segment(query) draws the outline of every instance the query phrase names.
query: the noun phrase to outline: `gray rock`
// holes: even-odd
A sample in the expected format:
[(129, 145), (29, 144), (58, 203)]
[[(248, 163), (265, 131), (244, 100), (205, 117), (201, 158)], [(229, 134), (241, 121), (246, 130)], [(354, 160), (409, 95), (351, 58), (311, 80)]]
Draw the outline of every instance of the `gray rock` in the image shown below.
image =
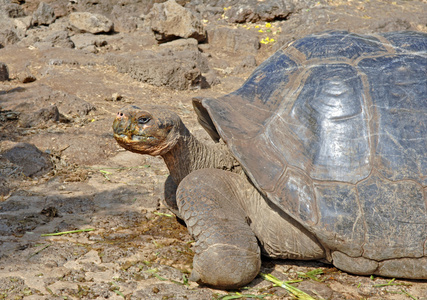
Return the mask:
[(48, 4), (44, 2), (41, 2), (38, 7), (37, 9), (33, 14), (32, 24), (36, 26), (39, 25), (49, 25), (53, 23), (56, 19), (56, 16), (54, 11), (52, 7)]
[(243, 29), (235, 29), (223, 27), (214, 26), (210, 26), (207, 28), (208, 36), (208, 40), (209, 44), (214, 45), (221, 45), (223, 50), (238, 53), (247, 53), (256, 54), (260, 46), (257, 35), (253, 32), (248, 31)]
[(89, 47), (101, 47), (107, 45), (107, 41), (106, 41), (105, 37), (91, 34), (87, 33), (82, 33), (84, 34), (77, 34), (71, 37), (71, 39), (77, 49), (86, 49)]
[[(67, 31), (54, 31), (44, 39), (43, 39), (42, 43), (46, 43), (51, 47), (72, 48), (74, 48), (74, 44), (70, 38)], [(37, 48), (37, 43), (35, 45)]]
[(13, 19), (13, 24), (16, 30), (16, 32), (17, 36), (21, 39), (24, 38), (27, 31), (31, 26), (32, 22), (32, 18), (31, 16), (27, 16), (25, 17), (17, 18)]
[(192, 38), (187, 38), (189, 39), (179, 39), (164, 43), (158, 46), (162, 49), (171, 49), (177, 51), (187, 50), (198, 51), (198, 42), (196, 39)]
[(26, 143), (18, 143), (11, 148), (2, 153), (2, 156), (9, 160), (12, 163), (16, 165), (22, 169), (22, 172), (25, 176), (32, 177), (45, 174), (51, 170), (53, 166), (48, 154), (41, 152), (37, 147), (32, 144)]
[(284, 20), (288, 19), (291, 14), (298, 11), (312, 7), (316, 5), (317, 1), (305, 0), (271, 0), (267, 1), (251, 0), (219, 0), (215, 1), (209, 0), (193, 0), (186, 3), (186, 7), (195, 11), (201, 16), (206, 19), (216, 20), (220, 17), (229, 22), (242, 23), (246, 22), (271, 21)]
[[(109, 0), (69, 0), (67, 6), (68, 11), (73, 12), (89, 12), (91, 13), (105, 15), (105, 16), (110, 15), (115, 5), (120, 5), (125, 4), (130, 2), (126, 0), (125, 1)], [(140, 2), (140, 6), (142, 6)], [(136, 0), (141, 1), (142, 0)]]
[(157, 86), (165, 86), (174, 89), (181, 90), (203, 88), (203, 80), (202, 73), (193, 54), (186, 54), (181, 52), (177, 54), (173, 52), (160, 54), (149, 51), (131, 55), (111, 55), (107, 58), (107, 62), (116, 66), (119, 72), (127, 73), (133, 78), (139, 81), (145, 82)]
[(111, 18), (114, 22), (115, 29), (120, 32), (133, 32), (142, 28), (152, 31), (148, 27), (144, 25), (144, 20), (139, 16), (148, 14), (153, 6), (154, 2), (159, 2), (155, 0), (144, 0), (144, 5), (141, 5), (141, 0), (123, 0), (115, 4), (110, 14)]
[(60, 91), (50, 91), (47, 96), (36, 99), (37, 102), (46, 101), (46, 99), (51, 99), (48, 101), (52, 101), (58, 103), (59, 113), (59, 121), (65, 123), (69, 122), (69, 118), (82, 117), (87, 116), (90, 112), (96, 110), (96, 107), (92, 104), (76, 96)]
[(35, 127), (39, 125), (44, 124), (49, 121), (51, 121), (58, 122), (60, 118), (60, 114), (58, 109), (56, 105), (53, 105), (46, 108), (43, 108), (29, 115), (25, 115), (21, 118), (20, 123), (21, 126), (25, 128)]
[(295, 11), (295, 5), (290, 1), (271, 0), (271, 1), (260, 2), (256, 1), (246, 1), (245, 0), (246, 4), (239, 4), (231, 6), (231, 8), (225, 11), (225, 15), (229, 22), (240, 23), (266, 21), (268, 22), (276, 20), (283, 20), (289, 17), (289, 15)]
[(20, 41), (20, 40), (16, 31), (14, 27), (13, 26), (12, 21), (13, 19), (8, 18), (4, 18), (0, 14), (0, 48), (2, 48), (8, 45), (14, 44)]
[(9, 73), (8, 68), (6, 64), (2, 62), (0, 62), (0, 81), (4, 81), (9, 80)]
[(0, 14), (2, 13), (8, 17), (11, 18), (25, 17), (25, 13), (21, 6), (15, 3), (11, 3), (9, 2), (7, 3), (0, 3)]
[(215, 7), (213, 3), (205, 4), (201, 4), (196, 2), (198, 1), (191, 1), (185, 5), (185, 7), (190, 9), (195, 12), (199, 15), (201, 19), (205, 19), (216, 20), (220, 19), (224, 13), (224, 7), (230, 7), (228, 6), (216, 4), (216, 6)]
[(208, 62), (205, 56), (201, 54), (197, 49), (196, 51), (188, 50), (177, 51), (175, 50), (168, 49), (159, 52), (160, 55), (165, 58), (169, 58), (173, 59), (178, 62), (191, 61), (195, 63), (198, 69), (203, 73), (205, 73), (209, 71), (209, 67)]
[[(96, 107), (92, 104), (72, 94), (69, 94), (58, 90), (54, 90), (48, 86), (43, 84), (36, 84), (21, 89), (20, 93), (10, 93), (8, 97), (8, 102), (13, 103), (18, 111), (21, 112), (20, 119), (25, 118), (24, 113), (27, 112), (36, 112), (46, 107), (46, 103), (52, 103), (57, 106), (60, 113), (60, 117), (59, 122), (68, 123), (70, 119), (76, 118), (74, 119), (85, 117), (92, 111), (96, 110)], [(58, 65), (64, 63), (76, 66), (80, 64), (76, 63), (73, 63), (73, 59), (67, 60), (64, 56), (64, 60), (53, 59), (49, 60), (50, 65), (48, 67), (52, 67), (52, 65)], [(61, 49), (60, 51), (48, 51), (46, 54), (46, 59), (48, 59), (49, 53), (59, 53), (65, 51), (72, 52), (76, 50)]]
[(88, 115), (91, 111), (95, 111), (96, 107), (92, 104), (76, 96), (60, 91), (53, 91), (47, 98), (56, 100), (58, 104), (60, 112), (60, 122), (68, 122), (66, 119), (69, 117), (82, 117)]
[(160, 42), (165, 42), (180, 38), (193, 38), (199, 41), (202, 41), (206, 39), (206, 32), (200, 20), (189, 10), (176, 3), (175, 0), (171, 0), (160, 4), (155, 4), (150, 12), (145, 18), (155, 35), (157, 40)]
[(84, 12), (74, 12), (70, 14), (69, 19), (70, 24), (77, 29), (82, 32), (87, 32), (95, 34), (98, 33), (107, 33), (113, 30), (114, 25), (112, 21), (103, 15), (94, 13)]

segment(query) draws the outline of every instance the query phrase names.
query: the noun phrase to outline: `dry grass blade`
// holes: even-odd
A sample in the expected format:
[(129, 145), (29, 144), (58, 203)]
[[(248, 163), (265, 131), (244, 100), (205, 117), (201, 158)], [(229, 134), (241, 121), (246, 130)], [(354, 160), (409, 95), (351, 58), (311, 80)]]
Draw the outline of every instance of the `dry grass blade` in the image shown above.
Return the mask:
[(322, 280), (317, 277), (317, 275), (319, 275), (323, 274), (323, 270), (319, 268), (305, 273), (301, 272), (297, 272), (298, 276), (298, 277), (305, 278), (309, 278), (315, 281), (321, 282)]
[(53, 244), (48, 244), (46, 245), (40, 249), (29, 256), (28, 258), (30, 258), (36, 255), (45, 249), (51, 246)]
[(84, 229), (69, 231), (59, 232), (55, 233), (41, 234), (41, 236), (58, 236), (68, 234), (84, 232), (87, 232), (95, 230), (96, 229), (90, 228), (86, 229)]
[(164, 213), (158, 212), (153, 212), (153, 214), (160, 216), (171, 217), (175, 217), (171, 214)]
[(373, 287), (377, 287), (394, 286), (402, 285), (405, 286), (411, 286), (411, 284), (407, 283), (401, 283), (393, 282), (397, 279), (394, 278), (392, 279), (385, 284), (377, 284), (373, 285)]
[[(274, 276), (270, 274), (268, 274), (260, 273), (260, 276), (264, 279), (274, 283), (276, 285), (284, 288), (298, 299), (305, 300), (317, 300), (306, 293), (293, 286), (289, 284), (289, 282), (279, 280), (279, 279)], [(291, 282), (296, 282), (294, 281), (293, 281)]]

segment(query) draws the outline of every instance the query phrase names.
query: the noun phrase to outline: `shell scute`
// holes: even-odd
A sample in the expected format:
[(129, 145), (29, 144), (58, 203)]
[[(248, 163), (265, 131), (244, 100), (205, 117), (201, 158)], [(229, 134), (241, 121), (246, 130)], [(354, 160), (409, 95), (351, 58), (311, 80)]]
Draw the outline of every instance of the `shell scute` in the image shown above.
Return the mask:
[[(357, 190), (361, 207), (364, 213), (364, 218), (366, 225), (365, 241), (363, 245), (364, 253), (365, 257), (377, 260), (383, 260), (398, 257), (420, 257), (424, 255), (423, 249), (426, 238), (427, 226), (427, 216), (426, 205), (423, 192), (423, 187), (418, 183), (408, 180), (394, 182), (386, 179), (375, 172), (374, 174), (357, 185)], [(387, 247), (380, 247), (380, 245), (387, 245)]]
[(393, 32), (383, 33), (382, 36), (384, 37), (394, 46), (397, 53), (402, 52), (423, 52), (427, 51), (427, 41), (424, 33), (418, 32), (414, 32)]
[[(356, 69), (352, 66), (345, 64), (326, 64), (311, 68), (301, 91), (294, 101), (290, 113), (285, 112), (282, 117), (287, 119), (293, 131), (303, 145), (306, 154), (309, 158), (309, 165), (302, 165), (301, 153), (290, 152), (288, 158), (286, 150), (282, 151), (290, 164), (303, 168), (313, 179), (342, 181), (354, 183), (368, 176), (371, 172), (370, 155), (370, 131), (367, 120), (367, 113), (365, 108), (364, 87)], [(282, 149), (289, 147), (286, 140), (282, 140)]]
[(372, 100), (372, 118), (375, 122), (376, 130), (374, 138), (376, 147), (373, 155), (375, 168), (385, 177), (393, 180), (414, 179), (427, 186), (427, 157), (426, 153), (427, 143), (427, 59), (418, 55), (404, 54), (371, 58), (366, 58), (359, 63), (359, 67), (366, 75), (370, 84), (369, 93)]
[(343, 58), (351, 59), (353, 58), (368, 54), (379, 54), (387, 51), (381, 41), (377, 38), (373, 36), (363, 36), (343, 31), (331, 31), (320, 34), (309, 36), (293, 43), (292, 46), (297, 49), (305, 55), (306, 59), (311, 59), (316, 58), (323, 59), (334, 58), (332, 59)]
[(363, 215), (363, 211), (359, 205), (356, 185), (332, 182), (321, 182), (315, 184), (315, 193), (319, 210), (319, 221), (316, 227), (316, 235), (324, 241), (332, 250), (339, 249), (353, 257), (360, 256), (363, 252), (362, 246), (364, 241), (364, 236), (365, 228)]

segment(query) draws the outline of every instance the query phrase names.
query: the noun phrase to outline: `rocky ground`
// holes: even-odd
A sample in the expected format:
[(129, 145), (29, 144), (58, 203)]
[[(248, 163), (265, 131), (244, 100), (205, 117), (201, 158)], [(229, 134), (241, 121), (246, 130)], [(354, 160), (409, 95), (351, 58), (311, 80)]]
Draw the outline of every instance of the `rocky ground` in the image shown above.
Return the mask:
[[(365, 33), (401, 30), (427, 31), (427, 1), (363, 1), (321, 0), (258, 1), (254, 0), (181, 1), (156, 4), (155, 0), (98, 1), (94, 0), (0, 0), (0, 299), (232, 299), (243, 298), (272, 299), (292, 299), (285, 290), (258, 277), (245, 289), (228, 292), (210, 289), (187, 281), (192, 259), (192, 240), (185, 227), (160, 204), (163, 183), (168, 173), (161, 159), (132, 154), (118, 147), (112, 136), (111, 124), (117, 110), (127, 104), (143, 105), (149, 103), (168, 105), (177, 111), (197, 137), (207, 142), (209, 138), (197, 123), (191, 104), (191, 98), (197, 96), (219, 97), (238, 88), (256, 66), (283, 45), (310, 33), (333, 29)], [(262, 270), (284, 280), (303, 280), (295, 286), (319, 299), (427, 299), (427, 282), (348, 275), (328, 265), (315, 262), (274, 261), (264, 260)], [(43, 234), (84, 229), (86, 231), (53, 236)]]

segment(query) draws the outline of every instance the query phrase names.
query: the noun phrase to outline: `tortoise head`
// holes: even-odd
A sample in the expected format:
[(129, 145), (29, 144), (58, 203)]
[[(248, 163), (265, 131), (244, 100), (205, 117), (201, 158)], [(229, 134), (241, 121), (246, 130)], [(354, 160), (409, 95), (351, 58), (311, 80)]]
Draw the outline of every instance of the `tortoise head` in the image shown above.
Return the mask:
[(171, 111), (164, 108), (152, 106), (142, 109), (136, 106), (127, 106), (120, 110), (117, 114), (113, 124), (114, 137), (120, 146), (132, 152), (156, 156), (165, 154), (173, 148), (176, 144), (182, 131), (186, 129), (178, 115)]

